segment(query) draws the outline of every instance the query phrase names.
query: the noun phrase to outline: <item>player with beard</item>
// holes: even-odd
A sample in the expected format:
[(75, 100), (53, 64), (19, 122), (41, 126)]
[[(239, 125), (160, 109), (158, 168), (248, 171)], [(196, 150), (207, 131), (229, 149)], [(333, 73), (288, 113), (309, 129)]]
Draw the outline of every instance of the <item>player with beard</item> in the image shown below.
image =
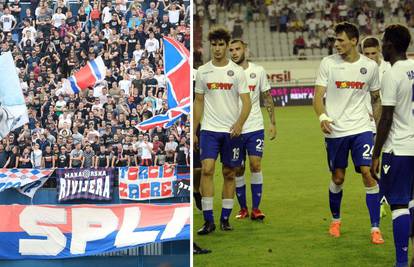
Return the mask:
[[(265, 216), (258, 207), (262, 197), (262, 189), (263, 179), (261, 163), (264, 145), (264, 125), (260, 105), (260, 94), (263, 95), (264, 102), (270, 118), (269, 131), (270, 140), (275, 139), (276, 133), (276, 127), (274, 106), (272, 97), (270, 94), (270, 88), (264, 68), (246, 60), (246, 52), (247, 44), (241, 40), (237, 39), (231, 41), (229, 49), (232, 61), (243, 67), (250, 93), (252, 108), (248, 118), (243, 126), (242, 135), (245, 154), (247, 153), (249, 157), (249, 164), (251, 175), (250, 179), (252, 195), (252, 211), (250, 216), (252, 220), (263, 220)], [(242, 219), (249, 216), (246, 200), (245, 169), (246, 162), (244, 158), (244, 163), (241, 167), (237, 168), (236, 175), (236, 194), (241, 209), (235, 218)]]

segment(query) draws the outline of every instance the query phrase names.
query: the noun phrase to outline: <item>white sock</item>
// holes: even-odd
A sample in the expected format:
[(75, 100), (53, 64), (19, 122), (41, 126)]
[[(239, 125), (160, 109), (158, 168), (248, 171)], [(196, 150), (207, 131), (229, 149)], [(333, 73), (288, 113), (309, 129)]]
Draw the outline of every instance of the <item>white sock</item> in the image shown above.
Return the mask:
[(245, 184), (245, 176), (243, 175), (241, 176), (237, 176), (235, 179), (236, 187), (239, 188), (244, 186)]
[(202, 197), (201, 204), (202, 202), (202, 209), (203, 211), (208, 210), (213, 210), (213, 199), (215, 198), (211, 197)]

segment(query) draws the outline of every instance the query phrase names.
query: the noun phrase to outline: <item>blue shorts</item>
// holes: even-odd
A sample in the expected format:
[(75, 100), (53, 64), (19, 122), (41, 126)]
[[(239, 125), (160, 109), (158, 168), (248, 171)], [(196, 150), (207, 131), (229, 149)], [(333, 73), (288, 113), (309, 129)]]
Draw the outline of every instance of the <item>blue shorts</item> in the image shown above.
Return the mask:
[(200, 134), (200, 157), (201, 161), (205, 159), (217, 159), (219, 153), (220, 155), (221, 161), (225, 166), (230, 167), (237, 167), (241, 166), (243, 157), (243, 147), (242, 136), (230, 138), (230, 133), (217, 132), (202, 130)]
[(251, 133), (242, 134), (244, 150), (249, 156), (253, 156), (262, 157), (263, 153), (264, 145), (264, 130), (257, 130), (259, 131), (249, 132)]
[(385, 196), (387, 200), (390, 205), (407, 205), (412, 198), (412, 190), (414, 178), (414, 156), (397, 156), (390, 153), (383, 153), (382, 158), (381, 171), (380, 188), (381, 193)]
[(348, 155), (350, 150), (356, 172), (360, 172), (360, 166), (370, 166), (372, 159), (373, 139), (373, 135), (371, 131), (367, 131), (359, 134), (337, 138), (325, 138), (326, 147), (327, 153), (328, 163), (330, 171), (332, 172), (336, 169), (345, 169), (348, 165)]

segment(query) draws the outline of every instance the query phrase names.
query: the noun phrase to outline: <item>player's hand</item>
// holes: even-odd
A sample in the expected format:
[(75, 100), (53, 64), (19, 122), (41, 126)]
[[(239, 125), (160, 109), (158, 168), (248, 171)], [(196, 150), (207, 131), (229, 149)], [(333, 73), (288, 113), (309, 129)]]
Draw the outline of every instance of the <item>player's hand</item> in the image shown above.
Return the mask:
[(198, 151), (199, 149), (199, 142), (198, 138), (196, 134), (193, 134), (193, 148)]
[(242, 125), (241, 127), (240, 123), (236, 122), (230, 129), (230, 134), (231, 138), (240, 136), (242, 129)]
[(379, 171), (379, 158), (373, 158), (372, 161), (372, 163), (370, 171), (373, 178), (377, 180), (379, 179), (378, 175)]
[(275, 125), (271, 124), (270, 124), (269, 128), (269, 132), (270, 140), (274, 140), (276, 137), (277, 132), (276, 129)]
[(321, 129), (323, 133), (330, 134), (332, 133), (332, 129), (331, 124), (335, 124), (332, 122), (327, 121), (329, 120), (324, 120), (320, 122)]

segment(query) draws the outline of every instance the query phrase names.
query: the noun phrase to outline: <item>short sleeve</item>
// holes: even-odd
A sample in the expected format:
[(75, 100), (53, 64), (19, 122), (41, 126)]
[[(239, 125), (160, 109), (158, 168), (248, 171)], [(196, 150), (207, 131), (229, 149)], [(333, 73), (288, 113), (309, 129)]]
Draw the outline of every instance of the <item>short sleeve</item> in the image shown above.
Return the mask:
[(327, 59), (325, 57), (321, 62), (321, 64), (320, 64), (315, 83), (315, 85), (320, 86), (327, 87), (328, 83), (329, 73), (329, 64)]
[(376, 91), (380, 89), (379, 71), (379, 68), (377, 64), (375, 64), (373, 75), (370, 82), (369, 91)]
[(238, 73), (237, 79), (238, 83), (237, 84), (238, 88), (237, 89), (239, 94), (250, 93), (250, 89), (249, 91), (246, 79), (246, 75), (245, 75), (244, 71), (240, 71), (236, 72)]
[(195, 93), (204, 94), (205, 94), (205, 89), (203, 85), (201, 74), (201, 72), (199, 69), (196, 74), (195, 87)]
[(392, 70), (387, 70), (389, 71), (386, 71), (383, 77), (381, 87), (382, 93), (382, 97), (381, 101), (383, 106), (395, 106), (397, 102), (398, 87), (398, 83), (394, 77), (393, 76)]
[(262, 68), (261, 67), (261, 71), (260, 84), (261, 85), (260, 88), (261, 92), (265, 92), (271, 89), (270, 84), (269, 84), (265, 70)]

